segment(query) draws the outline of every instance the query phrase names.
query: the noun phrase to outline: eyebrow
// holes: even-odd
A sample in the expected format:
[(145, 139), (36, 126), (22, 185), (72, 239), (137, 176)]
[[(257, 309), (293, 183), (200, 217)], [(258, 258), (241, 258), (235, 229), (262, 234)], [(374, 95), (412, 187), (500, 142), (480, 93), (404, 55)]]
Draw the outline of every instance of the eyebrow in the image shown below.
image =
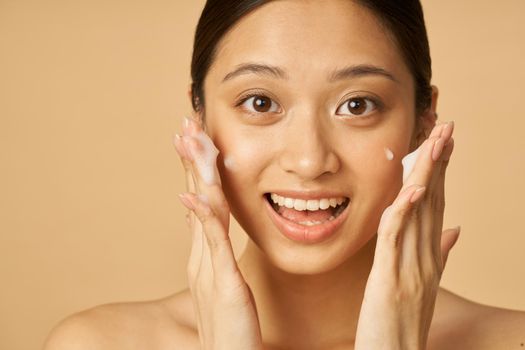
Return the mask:
[(288, 79), (287, 74), (281, 68), (274, 66), (264, 64), (248, 63), (238, 65), (232, 72), (231, 72), (226, 75), (223, 80), (223, 83), (236, 77), (250, 73), (259, 75), (264, 76), (268, 76), (281, 79)]
[[(329, 74), (328, 79), (329, 82), (334, 82), (342, 80), (367, 76), (381, 76), (399, 84), (399, 80), (391, 73), (385, 69), (374, 65), (366, 64), (360, 64), (358, 65), (353, 65), (338, 69)], [(288, 79), (287, 73), (279, 67), (265, 64), (251, 63), (244, 63), (236, 66), (234, 70), (226, 75), (223, 79), (223, 83), (242, 75), (251, 74), (281, 79)]]

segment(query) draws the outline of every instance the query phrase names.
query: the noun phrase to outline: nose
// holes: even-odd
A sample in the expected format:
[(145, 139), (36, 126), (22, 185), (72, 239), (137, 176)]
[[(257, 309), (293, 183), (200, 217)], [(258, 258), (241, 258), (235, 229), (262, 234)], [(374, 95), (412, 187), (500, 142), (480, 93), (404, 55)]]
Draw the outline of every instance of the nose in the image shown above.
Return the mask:
[(340, 167), (340, 160), (333, 146), (334, 142), (331, 138), (330, 128), (334, 128), (317, 115), (304, 115), (293, 117), (291, 121), (286, 128), (282, 143), (283, 147), (279, 159), (279, 163), (281, 168), (288, 173), (293, 173), (304, 181), (317, 179), (323, 175), (336, 173)]

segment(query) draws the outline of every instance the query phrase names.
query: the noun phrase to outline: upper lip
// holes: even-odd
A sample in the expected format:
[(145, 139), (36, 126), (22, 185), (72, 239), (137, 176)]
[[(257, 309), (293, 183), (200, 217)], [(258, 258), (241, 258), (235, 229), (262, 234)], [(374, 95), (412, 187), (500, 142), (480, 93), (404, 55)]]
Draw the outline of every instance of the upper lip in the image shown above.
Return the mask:
[(296, 190), (274, 190), (267, 193), (274, 193), (280, 196), (294, 199), (315, 200), (326, 198), (336, 198), (340, 197), (349, 198), (346, 194), (340, 192), (324, 190), (310, 190), (306, 191)]

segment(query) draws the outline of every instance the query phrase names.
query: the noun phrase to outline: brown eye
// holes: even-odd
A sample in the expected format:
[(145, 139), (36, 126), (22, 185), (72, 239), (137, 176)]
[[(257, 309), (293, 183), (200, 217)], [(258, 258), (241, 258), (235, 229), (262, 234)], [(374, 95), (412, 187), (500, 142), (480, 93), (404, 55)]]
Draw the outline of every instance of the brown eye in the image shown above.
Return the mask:
[(365, 112), (367, 105), (365, 100), (360, 98), (358, 99), (353, 99), (348, 101), (348, 108), (351, 113), (359, 115)]
[(256, 111), (261, 113), (268, 112), (271, 106), (272, 101), (269, 98), (260, 96), (262, 97), (255, 97), (253, 101), (253, 106)]
[(249, 111), (259, 113), (266, 113), (271, 112), (275, 113), (279, 111), (279, 107), (270, 97), (259, 95), (261, 96), (253, 96), (247, 99), (242, 103), (243, 107)]
[(374, 102), (367, 98), (358, 97), (356, 98), (352, 98), (348, 100), (339, 107), (336, 114), (345, 115), (355, 115), (359, 116), (361, 115), (370, 113), (376, 107)]

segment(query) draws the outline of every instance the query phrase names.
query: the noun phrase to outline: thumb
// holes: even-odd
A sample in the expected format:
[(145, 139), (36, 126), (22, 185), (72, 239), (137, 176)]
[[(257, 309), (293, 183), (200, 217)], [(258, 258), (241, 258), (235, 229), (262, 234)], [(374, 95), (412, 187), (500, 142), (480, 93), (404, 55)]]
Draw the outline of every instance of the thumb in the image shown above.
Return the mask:
[(462, 227), (458, 226), (456, 228), (448, 229), (443, 231), (441, 241), (441, 250), (443, 265), (443, 270), (444, 270), (448, 257), (450, 251), (456, 243), (459, 237), (460, 232)]

